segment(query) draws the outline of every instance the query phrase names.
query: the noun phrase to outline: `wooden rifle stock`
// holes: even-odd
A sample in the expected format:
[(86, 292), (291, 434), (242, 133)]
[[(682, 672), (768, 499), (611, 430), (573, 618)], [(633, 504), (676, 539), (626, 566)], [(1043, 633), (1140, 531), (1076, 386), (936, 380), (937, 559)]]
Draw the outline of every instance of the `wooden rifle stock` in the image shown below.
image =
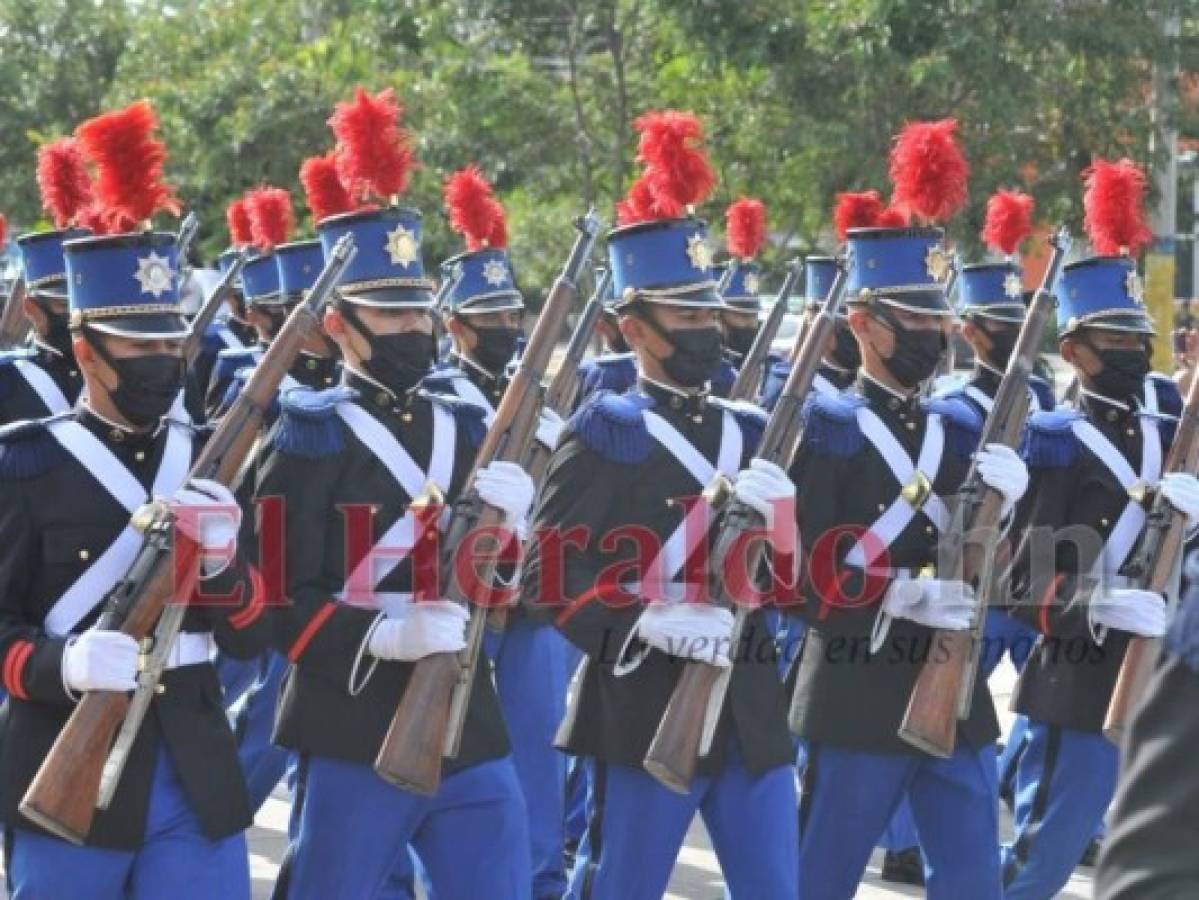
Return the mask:
[(757, 393), (770, 347), (789, 309), (789, 299), (803, 271), (803, 260), (796, 259), (789, 264), (784, 280), (769, 314), (760, 327), (742, 363), (729, 394), (729, 400), (744, 400), (752, 402)]
[(28, 337), (31, 326), (24, 312), (23, 302), (27, 292), (27, 285), (23, 273), (14, 280), (2, 312), (0, 312), (0, 351), (16, 349), (24, 345)]
[(189, 325), (189, 331), (183, 342), (183, 357), (189, 367), (193, 365), (201, 350), (205, 333), (213, 321), (222, 304), (228, 296), (241, 272), (247, 259), (247, 252), (243, 250), (237, 253), (229, 267), (204, 301)]
[[(648, 773), (665, 786), (678, 793), (688, 793), (700, 758), (709, 754), (720, 720), (732, 670), (693, 660), (686, 662), (642, 764)], [(803, 344), (769, 420), (755, 455), (787, 469), (799, 445), (803, 406), (820, 365), (843, 298), (847, 281), (845, 264), (842, 260), (833, 285), (820, 313), (805, 332)], [(721, 476), (705, 490), (705, 499), (715, 507), (727, 506), (716, 537), (708, 574), (708, 586), (713, 603), (736, 611), (729, 643), (731, 658), (737, 652), (752, 607), (729, 594), (724, 575), (729, 555), (742, 549), (742, 535), (763, 525), (761, 515), (737, 501), (728, 499), (732, 487)], [(746, 551), (745, 572), (755, 574), (765, 551), (761, 541), (754, 541)]]
[[(1002, 509), (1002, 496), (982, 481), (976, 461), (972, 463), (959, 493), (953, 516), (938, 555), (938, 571), (945, 577), (959, 579), (972, 586), (980, 599), (972, 627), (962, 631), (934, 631), (929, 652), (917, 678), (898, 734), (902, 740), (923, 751), (942, 758), (953, 755), (958, 720), (967, 716), (973, 700), (973, 688), (987, 611), (981, 598), (990, 594), (995, 550)], [(1027, 417), (1029, 380), (1054, 302), (1051, 291), (1070, 244), (1070, 234), (1062, 227), (1051, 240), (1054, 250), (1040, 287), (1033, 298), (981, 435), (980, 448), (996, 442), (1014, 449), (1019, 443)]]
[[(480, 598), (473, 597), (455, 575), (455, 556), (465, 536), (503, 527), (502, 512), (483, 503), (474, 488), (475, 472), (496, 460), (518, 462), (524, 459), (535, 436), (544, 392), (543, 381), (554, 349), (577, 295), (577, 279), (591, 254), (600, 225), (593, 212), (576, 222), (577, 235), (566, 265), (554, 284), (478, 454), (462, 497), (455, 504), (442, 546), (441, 582), (445, 597), (470, 609), (465, 649), (457, 653), (432, 654), (414, 662), (401, 700), (376, 758), (374, 769), (383, 779), (403, 789), (425, 795), (435, 794), (440, 784), (443, 757), (457, 757), (481, 650), (486, 613)], [(499, 560), (498, 549), (480, 560), (473, 575), (477, 585), (492, 585)]]
[[(1186, 535), (1186, 517), (1158, 493), (1154, 497), (1143, 533), (1128, 569), (1143, 589), (1163, 594), (1168, 592), (1181, 555)], [(1161, 639), (1133, 635), (1129, 640), (1105, 718), (1103, 732), (1108, 739), (1119, 746), (1132, 715), (1144, 695), (1160, 652)], [(1180, 420), (1163, 471), (1195, 473), (1199, 465), (1199, 378), (1195, 378), (1189, 388)]]
[[(84, 694), (51, 749), (21, 801), (20, 812), (42, 828), (74, 843), (82, 843), (91, 829), (102, 773), (115, 737), (132, 702), (124, 692), (93, 691)], [(297, 306), (253, 373), (242, 392), (193, 464), (189, 477), (214, 479), (229, 486), (252, 448), (264, 415), (309, 333), (319, 326), (321, 309), (354, 254), (353, 239), (347, 235), (336, 246), (306, 301)], [(173, 552), (173, 517), (167, 503), (151, 503), (136, 512), (133, 521), (146, 540), (128, 573), (107, 598), (97, 628), (124, 632), (140, 643), (150, 635), (167, 604), (192, 595), (198, 570), (194, 544), (178, 561)], [(139, 685), (138, 690), (154, 690), (157, 685)]]

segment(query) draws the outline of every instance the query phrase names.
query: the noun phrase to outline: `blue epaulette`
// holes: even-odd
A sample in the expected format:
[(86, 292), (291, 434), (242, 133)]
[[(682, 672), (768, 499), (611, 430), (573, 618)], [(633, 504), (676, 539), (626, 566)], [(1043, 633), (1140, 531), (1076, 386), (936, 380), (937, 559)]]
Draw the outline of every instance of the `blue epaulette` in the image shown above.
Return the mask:
[(212, 356), (216, 356), (223, 350), (227, 349), (221, 334), (218, 323), (209, 323), (201, 339), (201, 353)]
[(255, 365), (254, 348), (244, 348), (228, 348), (220, 350), (217, 354), (210, 379), (217, 382), (233, 378), (240, 369)]
[(1035, 468), (1061, 468), (1073, 465), (1079, 457), (1079, 442), (1072, 428), (1073, 423), (1084, 417), (1075, 409), (1063, 408), (1036, 412), (1031, 415), (1024, 433), (1021, 455), (1029, 466)]
[(1199, 673), (1199, 598), (1187, 598), (1184, 592), (1183, 600), (1165, 637), (1165, 648), (1167, 652), (1177, 657), (1194, 672)]
[(580, 395), (585, 396), (600, 390), (605, 390), (617, 393), (623, 393), (628, 390), (636, 383), (637, 375), (636, 362), (632, 354), (610, 354), (589, 359), (580, 364)]
[(346, 426), (336, 411), (337, 403), (354, 399), (358, 392), (343, 386), (337, 386), (318, 391), (305, 387), (291, 388), (279, 397), (279, 419), (270, 433), (270, 442), (275, 449), (300, 457), (314, 459), (336, 454), (344, 448)]
[(922, 404), (927, 412), (941, 415), (944, 426), (946, 449), (952, 454), (963, 459), (968, 458), (975, 452), (982, 432), (983, 418), (975, 406), (963, 396), (951, 395), (929, 398)]
[(791, 367), (789, 360), (780, 357), (771, 361), (767, 367), (758, 403), (766, 410), (772, 410), (777, 402), (790, 371)]
[(45, 419), (24, 420), (15, 422), (0, 428), (0, 481), (17, 481), (35, 478), (47, 473), (65, 461), (70, 456), (45, 425), (56, 417)]
[(1173, 379), (1161, 373), (1151, 372), (1145, 379), (1146, 390), (1155, 390), (1158, 410), (1161, 417), (1161, 433), (1166, 444), (1171, 443), (1184, 405), (1182, 396), (1176, 383)]
[(865, 399), (853, 393), (825, 394), (811, 392), (804, 403), (804, 427), (802, 440), (804, 451), (833, 456), (851, 456), (859, 452), (865, 444), (865, 438), (857, 421), (856, 410), (866, 404)]
[(1028, 384), (1030, 389), (1036, 397), (1042, 410), (1051, 411), (1056, 407), (1057, 401), (1053, 391), (1052, 385), (1044, 379), (1034, 374), (1029, 376)]
[(728, 395), (737, 377), (737, 368), (726, 358), (722, 358), (719, 366), (710, 383), (711, 392), (717, 396), (724, 397)]
[(644, 421), (643, 412), (654, 404), (652, 399), (642, 394), (634, 392), (619, 394), (607, 391), (600, 391), (587, 398), (575, 414), (568, 420), (567, 429), (579, 436), (586, 446), (605, 459), (620, 463), (637, 464), (648, 458), (653, 448), (653, 440)]
[(450, 365), (444, 365), (423, 378), (420, 383), (419, 387), (433, 393), (445, 395), (456, 395), (457, 393), (454, 382), (467, 376), (460, 369)]
[(457, 424), (464, 434), (472, 447), (478, 447), (482, 442), (487, 432), (485, 420), (488, 411), (452, 393), (436, 393), (423, 387), (417, 391), (419, 396), (448, 410), (454, 415)]
[(744, 448), (752, 454), (756, 449), (760, 441), (766, 425), (767, 417), (765, 411), (756, 405), (748, 401), (734, 402), (719, 398), (711, 397), (708, 401), (716, 407), (730, 411), (736, 420), (742, 432)]

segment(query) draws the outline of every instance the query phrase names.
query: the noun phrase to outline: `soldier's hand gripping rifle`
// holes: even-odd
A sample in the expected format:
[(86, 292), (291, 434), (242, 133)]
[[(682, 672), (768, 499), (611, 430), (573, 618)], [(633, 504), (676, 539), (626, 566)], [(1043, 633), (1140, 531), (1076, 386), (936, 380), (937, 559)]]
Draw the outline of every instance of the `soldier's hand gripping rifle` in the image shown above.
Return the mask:
[(16, 349), (24, 345), (29, 335), (31, 324), (24, 312), (23, 302), (27, 292), (26, 281), (23, 272), (15, 278), (0, 316), (0, 351)]
[(729, 393), (729, 400), (752, 401), (757, 394), (770, 348), (789, 309), (789, 300), (803, 270), (803, 260), (796, 259), (789, 264), (784, 280), (769, 314), (760, 327), (744, 359)]
[[(1134, 581), (1134, 586), (1165, 595), (1170, 589), (1186, 538), (1186, 516), (1169, 503), (1160, 492), (1154, 496), (1143, 531), (1126, 571)], [(1103, 732), (1112, 743), (1120, 744), (1132, 714), (1143, 697), (1160, 652), (1161, 639), (1133, 636), (1129, 640), (1105, 718)], [(1191, 382), (1178, 426), (1164, 465), (1164, 471), (1195, 473), (1199, 467), (1199, 377)]]
[[(937, 567), (948, 578), (957, 578), (972, 586), (979, 601), (972, 627), (961, 631), (936, 631), (932, 637), (932, 648), (916, 680), (898, 734), (906, 742), (925, 752), (945, 758), (953, 754), (958, 720), (969, 715), (986, 617), (986, 598), (991, 593), (994, 557), (1002, 510), (1002, 494), (983, 483), (976, 462), (972, 463), (961, 488), (949, 527), (942, 538)], [(1055, 304), (1052, 289), (1072, 240), (1064, 226), (1050, 240), (1054, 250), (1041, 284), (1030, 303), (1014, 349), (984, 425), (979, 448), (998, 442), (1014, 449), (1019, 445), (1027, 418), (1029, 402), (1029, 378), (1035, 365), (1044, 330)]]
[[(160, 677), (186, 611), (186, 601), (195, 587), (198, 564), (195, 544), (180, 545), (177, 560), (174, 551), (174, 517), (168, 502), (157, 498), (136, 512), (133, 524), (144, 535), (144, 544), (125, 577), (108, 595), (97, 628), (125, 632), (144, 647), (136, 691), (129, 693), (97, 690), (85, 693), (60, 733), (21, 802), (20, 812), (39, 826), (73, 843), (85, 841), (100, 799), (110, 799), (138, 729), (160, 684)], [(295, 308), (234, 403), (194, 463), (189, 477), (211, 479), (229, 485), (242, 467), (281, 382), (310, 334), (319, 326), (324, 305), (356, 251), (349, 235), (337, 243), (307, 298)]]
[[(694, 775), (698, 759), (710, 754), (732, 672), (732, 665), (724, 669), (699, 660), (686, 662), (643, 762), (644, 768), (661, 783), (675, 792), (687, 793)], [(801, 435), (803, 407), (833, 331), (846, 286), (846, 266), (843, 258), (825, 303), (804, 334), (803, 342), (754, 455), (787, 469), (796, 452)], [(724, 506), (723, 517), (715, 538), (708, 574), (709, 591), (713, 603), (735, 611), (733, 630), (730, 637), (730, 658), (737, 652), (751, 608), (728, 593), (725, 575), (730, 554), (744, 547), (743, 535), (762, 526), (762, 517), (750, 507), (730, 498), (732, 488), (726, 479), (719, 475), (704, 491), (705, 499), (715, 507)], [(746, 557), (743, 570), (753, 576), (759, 569), (765, 548), (759, 540), (744, 550)]]
[[(542, 383), (557, 342), (578, 293), (577, 281), (592, 251), (600, 225), (593, 212), (575, 222), (578, 233), (565, 267), (551, 289), (513, 377), (497, 409), (462, 496), (455, 502), (441, 543), (440, 584), (446, 598), (470, 609), (465, 648), (457, 653), (437, 653), (415, 661), (400, 702), (375, 761), (375, 771), (388, 782), (419, 794), (431, 795), (439, 788), (443, 757), (457, 757), (479, 657), (487, 611), (480, 604), (480, 598), (471, 597), (455, 575), (455, 555), (470, 533), (493, 533), (503, 526), (503, 512), (482, 502), (474, 486), (475, 472), (495, 461), (521, 462), (526, 458), (536, 433), (545, 389)], [(481, 558), (473, 576), (476, 584), (489, 586), (494, 583), (499, 551)], [(431, 485), (413, 506), (436, 504), (440, 501)]]
[(201, 350), (205, 333), (213, 321), (222, 304), (230, 293), (247, 260), (248, 252), (243, 250), (235, 255), (229, 267), (204, 301), (190, 323), (188, 333), (183, 342), (183, 357), (189, 368), (193, 365)]

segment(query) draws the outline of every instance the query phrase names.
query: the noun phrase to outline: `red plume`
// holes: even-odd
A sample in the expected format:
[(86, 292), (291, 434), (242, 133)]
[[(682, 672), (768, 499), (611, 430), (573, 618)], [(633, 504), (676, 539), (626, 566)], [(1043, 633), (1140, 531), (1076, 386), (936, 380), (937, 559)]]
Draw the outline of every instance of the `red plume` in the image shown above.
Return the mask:
[(999, 190), (988, 199), (982, 238), (988, 247), (1007, 256), (1015, 254), (1020, 244), (1032, 231), (1032, 214), (1034, 207), (1034, 201), (1032, 197), (1019, 191), (1011, 190)]
[(226, 209), (226, 217), (230, 238), (231, 245), (236, 248), (243, 248), (253, 244), (253, 228), (245, 196), (232, 202)]
[(93, 203), (91, 179), (81, 150), (77, 141), (72, 138), (64, 138), (42, 146), (38, 151), (37, 178), (44, 206), (51, 214), (57, 228), (64, 229), (77, 221), (80, 214)]
[(617, 202), (617, 218), (620, 225), (629, 225), (654, 219), (654, 202), (648, 180), (643, 173), (632, 183), (625, 199)]
[(356, 208), (353, 200), (343, 184), (337, 170), (336, 151), (331, 151), (325, 155), (310, 157), (303, 162), (299, 175), (305, 191), (306, 199), (315, 223), (331, 216), (352, 211)]
[(393, 90), (387, 89), (373, 96), (359, 85), (352, 101), (338, 104), (328, 122), (339, 143), (336, 152), (337, 167), (341, 180), (353, 198), (365, 200), (373, 196), (385, 200), (399, 195), (405, 190), (415, 161), (410, 134), (400, 127), (401, 110)]
[(453, 173), (446, 181), (444, 187), (444, 198), (449, 214), (452, 229), (465, 237), (468, 249), (473, 251), (489, 244), (495, 225), (497, 213), (502, 216), (502, 209), (492, 196), (492, 188), (477, 166), (469, 165)]
[(245, 201), (252, 228), (253, 242), (260, 250), (267, 252), (288, 241), (294, 224), (294, 217), (290, 193), (284, 189), (275, 187), (264, 187), (249, 192), (246, 196)]
[(876, 221), (876, 227), (885, 228), (906, 228), (910, 223), (910, 219), (907, 213), (903, 210), (896, 206), (892, 205), (880, 211)]
[(79, 125), (76, 132), (83, 154), (96, 166), (95, 194), (110, 224), (122, 220), (140, 223), (150, 220), (156, 211), (166, 210), (178, 215), (180, 206), (172, 190), (163, 180), (163, 168), (166, 158), (165, 145), (153, 136), (158, 121), (150, 104), (143, 99), (123, 109), (95, 117)]
[(883, 212), (882, 200), (878, 191), (871, 190), (863, 192), (842, 192), (837, 194), (834, 212), (834, 222), (838, 240), (844, 242), (850, 228), (877, 227), (879, 215)]
[(889, 170), (894, 189), (894, 205), (929, 222), (945, 222), (966, 203), (969, 168), (956, 136), (957, 119), (947, 118), (934, 122), (915, 122), (907, 124), (900, 132), (891, 151)]
[(645, 174), (657, 213), (664, 217), (677, 217), (685, 214), (688, 207), (703, 201), (715, 186), (715, 175), (701, 146), (704, 135), (702, 123), (695, 114), (673, 110), (649, 112), (635, 120), (634, 127), (641, 133), (637, 158), (646, 164)]
[(765, 243), (767, 235), (766, 220), (766, 209), (763, 201), (753, 198), (742, 197), (733, 202), (726, 211), (726, 240), (730, 254), (743, 260), (753, 259)]
[(8, 229), (8, 225), (7, 220), (4, 214), (0, 212), (0, 248), (5, 247), (7, 243)]
[(1145, 223), (1143, 206), (1146, 183), (1144, 175), (1131, 160), (1125, 159), (1115, 162), (1097, 158), (1083, 174), (1085, 185), (1084, 201), (1085, 227), (1096, 252), (1103, 255), (1128, 254), (1134, 255), (1152, 239), (1152, 232)]
[(493, 199), (491, 203), (493, 207), (493, 216), (492, 227), (488, 235), (487, 242), (488, 246), (499, 249), (506, 248), (508, 243), (508, 234), (505, 209), (498, 200)]

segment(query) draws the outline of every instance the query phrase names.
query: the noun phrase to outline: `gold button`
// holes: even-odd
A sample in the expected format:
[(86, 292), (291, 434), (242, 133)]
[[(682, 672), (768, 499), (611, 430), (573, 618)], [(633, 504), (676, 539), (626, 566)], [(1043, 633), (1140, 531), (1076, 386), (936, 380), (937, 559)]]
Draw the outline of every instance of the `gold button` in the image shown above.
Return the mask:
[(385, 392), (381, 391), (376, 394), (376, 403), (381, 406), (385, 406), (389, 404), (390, 400), (390, 396)]
[(894, 398), (890, 398), (888, 401), (888, 406), (891, 410), (895, 410), (899, 409), (900, 403), (898, 399)]
[(1134, 427), (1130, 427), (1126, 430), (1126, 434), (1131, 437), (1136, 435), (1136, 431)]
[(146, 456), (145, 451), (137, 451), (135, 454), (135, 461), (141, 462), (145, 460)]
[(931, 525), (927, 525), (925, 528), (925, 533), (929, 535), (934, 535), (934, 527)]
[(1110, 523), (1108, 518), (1102, 517), (1100, 520), (1100, 526), (1105, 528), (1109, 526)]
[(881, 514), (881, 512), (885, 512), (886, 508), (887, 508), (885, 504), (881, 503), (879, 503), (877, 507), (878, 510)]
[(682, 406), (682, 398), (675, 396), (670, 398), (670, 405), (672, 409), (680, 409)]
[(89, 550), (85, 549), (81, 549), (78, 555), (81, 560), (86, 561), (90, 559), (90, 554)]
[(78, 371), (74, 370), (70, 370), (69, 372), (69, 376), (73, 378), (75, 378), (79, 375)]
[(406, 412), (401, 415), (401, 420), (407, 423), (412, 421), (413, 417), (411, 413)]
[(110, 432), (110, 439), (116, 443), (120, 443), (124, 441), (125, 437), (124, 432), (119, 429), (112, 429)]
[(692, 421), (698, 424), (703, 422), (703, 418), (702, 414), (695, 414), (691, 416)]
[(1115, 410), (1109, 410), (1106, 414), (1106, 418), (1110, 421), (1116, 421), (1118, 415)]
[(315, 359), (308, 359), (306, 362), (308, 370), (315, 370), (318, 364)]
[(905, 423), (905, 427), (910, 431), (914, 431), (917, 427), (917, 423), (909, 421)]

